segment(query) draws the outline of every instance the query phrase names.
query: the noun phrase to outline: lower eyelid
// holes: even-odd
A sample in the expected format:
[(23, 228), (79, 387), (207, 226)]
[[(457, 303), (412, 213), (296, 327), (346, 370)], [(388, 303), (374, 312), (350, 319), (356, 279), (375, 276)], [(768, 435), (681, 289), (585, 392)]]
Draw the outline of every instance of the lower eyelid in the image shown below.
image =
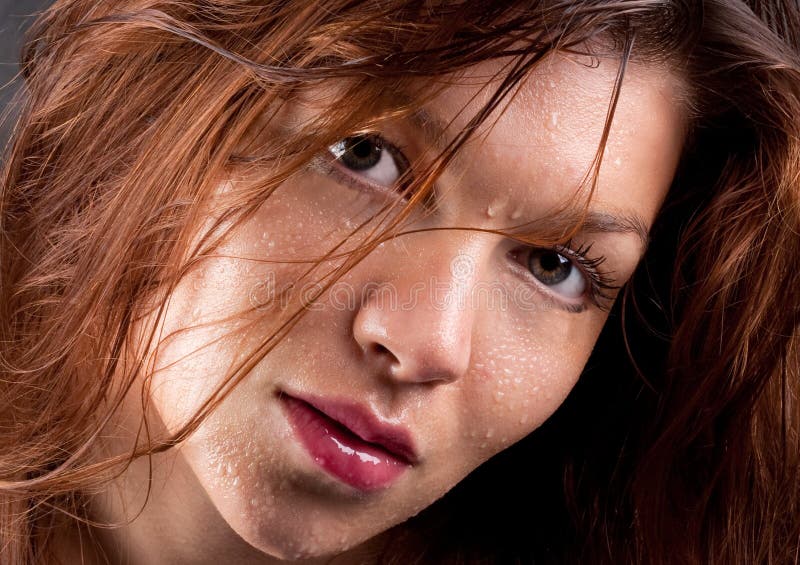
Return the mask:
[(347, 185), (347, 187), (373, 198), (380, 198), (388, 203), (396, 201), (395, 193), (380, 186), (367, 184), (367, 181), (358, 181), (351, 175), (344, 170), (341, 166), (336, 163), (336, 159), (329, 153), (326, 155), (319, 155), (315, 157), (309, 162), (308, 167), (311, 170), (338, 183)]
[[(514, 252), (509, 252), (510, 258), (509, 265), (510, 269), (516, 274), (527, 280), (536, 287), (537, 291), (546, 296), (564, 310), (571, 313), (579, 313), (588, 309), (588, 303), (591, 299), (585, 294), (574, 302), (564, 297), (559, 296), (550, 290), (538, 281), (535, 278), (529, 271), (520, 264), (518, 260), (513, 258)], [(591, 282), (587, 279), (587, 288), (591, 288)], [(581, 270), (582, 276), (589, 277)]]

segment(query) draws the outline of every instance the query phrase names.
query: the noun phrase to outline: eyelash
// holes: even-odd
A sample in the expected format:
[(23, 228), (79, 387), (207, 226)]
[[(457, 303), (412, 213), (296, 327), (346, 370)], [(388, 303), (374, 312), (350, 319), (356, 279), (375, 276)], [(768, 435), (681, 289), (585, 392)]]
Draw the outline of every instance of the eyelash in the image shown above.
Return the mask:
[(608, 272), (601, 270), (600, 266), (606, 261), (606, 256), (602, 255), (590, 258), (588, 256), (593, 245), (592, 243), (580, 245), (573, 250), (573, 243), (570, 239), (564, 246), (556, 246), (552, 250), (572, 260), (587, 278), (590, 288), (587, 294), (588, 298), (596, 307), (605, 312), (610, 309), (610, 304), (613, 299), (612, 292), (617, 290), (621, 287), (614, 284), (614, 280)]
[[(599, 268), (607, 259), (603, 255), (592, 258), (588, 257), (593, 244), (589, 243), (574, 248), (571, 240), (564, 244), (548, 248), (526, 247), (518, 254), (523, 255), (534, 251), (545, 250), (557, 253), (568, 259), (577, 267), (588, 282), (589, 289), (584, 296), (600, 310), (607, 312), (613, 299), (612, 292), (621, 288), (614, 281), (609, 272), (604, 272)], [(332, 176), (352, 188), (366, 192), (378, 191), (382, 193), (389, 193), (405, 187), (410, 181), (407, 174), (411, 166), (405, 155), (405, 147), (401, 144), (390, 142), (383, 135), (373, 132), (365, 132), (357, 134), (370, 138), (372, 142), (381, 148), (388, 151), (401, 169), (398, 183), (393, 188), (379, 185), (348, 171), (345, 166), (339, 163), (339, 159), (329, 154), (314, 164), (325, 173)], [(560, 298), (556, 298), (562, 308), (569, 312), (578, 313), (585, 311), (587, 307), (586, 303), (570, 304)], [(522, 268), (540, 287), (544, 286), (536, 280), (527, 268)]]

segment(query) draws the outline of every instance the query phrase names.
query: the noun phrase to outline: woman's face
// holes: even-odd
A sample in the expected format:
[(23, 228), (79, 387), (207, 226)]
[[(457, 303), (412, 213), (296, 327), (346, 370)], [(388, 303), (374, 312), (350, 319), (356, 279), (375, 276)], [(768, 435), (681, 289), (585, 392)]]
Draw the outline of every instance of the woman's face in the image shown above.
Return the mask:
[[(565, 248), (529, 248), (502, 235), (464, 230), (411, 232), (385, 242), (347, 273), (252, 371), (183, 445), (155, 458), (153, 493), (144, 513), (129, 528), (130, 543), (183, 563), (239, 554), (242, 563), (262, 553), (287, 559), (331, 555), (363, 542), (427, 507), (488, 458), (532, 432), (558, 408), (576, 382), (602, 328), (615, 290), (631, 276), (644, 250), (646, 234), (670, 185), (682, 145), (685, 120), (679, 101), (679, 81), (665, 70), (631, 65), (627, 73), (585, 225)], [(268, 197), (254, 218), (233, 230), (216, 258), (205, 260), (175, 291), (159, 328), (165, 334), (200, 324), (168, 340), (150, 357), (156, 370), (149, 391), (160, 426), (172, 432), (191, 417), (231, 367), (273, 331), (281, 309), (271, 293), (294, 281), (307, 265), (263, 261), (315, 259), (398, 195), (389, 186), (408, 163), (436, 151), (434, 131), (443, 128), (445, 141), (463, 127), (487, 97), (478, 86), (494, 66), (476, 68), (411, 117), (387, 122), (373, 136), (347, 137)], [(406, 229), (458, 226), (498, 229), (536, 220), (528, 231), (545, 230), (575, 195), (598, 149), (618, 63), (607, 59), (594, 69), (575, 57), (555, 55), (542, 64), (504, 111), (492, 116), (436, 183), (437, 207), (433, 213), (416, 212)], [(294, 103), (281, 113), (285, 127), (298, 127), (315, 116), (315, 107)], [(136, 464), (120, 484), (131, 513), (140, 493)], [(253, 181), (253, 174), (220, 184), (221, 193)], [(121, 512), (118, 500), (108, 497), (101, 512), (113, 517)], [(324, 262), (312, 280), (342, 260)], [(255, 305), (259, 316), (236, 316)]]

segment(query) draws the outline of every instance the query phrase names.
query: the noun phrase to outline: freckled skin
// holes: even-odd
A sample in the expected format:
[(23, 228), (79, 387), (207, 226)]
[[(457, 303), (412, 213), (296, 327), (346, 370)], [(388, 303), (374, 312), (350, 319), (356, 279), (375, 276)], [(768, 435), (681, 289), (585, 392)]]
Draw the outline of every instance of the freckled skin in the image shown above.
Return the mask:
[[(340, 281), (357, 293), (369, 283), (392, 285), (400, 299), (417, 296), (413, 308), (390, 308), (376, 300), (343, 308), (328, 294), (253, 371), (181, 447), (154, 457), (155, 488), (142, 515), (125, 529), (104, 534), (107, 544), (125, 546), (137, 563), (207, 563), (218, 562), (269, 563), (277, 558), (316, 563), (353, 547), (350, 561), (359, 562), (358, 546), (428, 506), (488, 458), (533, 431), (555, 411), (577, 381), (607, 315), (593, 305), (580, 313), (567, 312), (509, 268), (508, 252), (515, 244), (499, 236), (463, 231), (434, 231), (407, 235), (379, 247)], [(445, 195), (439, 214), (419, 220), (419, 226), (459, 225), (498, 227), (548, 214), (573, 196), (597, 149), (617, 64), (607, 59), (594, 69), (556, 55), (531, 78), (492, 128), (468, 143), (455, 171), (449, 169), (439, 181)], [(346, 235), (348, 222), (358, 222), (378, 208), (374, 198), (311, 169), (284, 183), (249, 222), (236, 229), (220, 253), (229, 257), (206, 261), (176, 289), (167, 315), (158, 321), (165, 333), (248, 309), (268, 280), (277, 285), (293, 280), (304, 266), (260, 263), (256, 259), (313, 258)], [(603, 166), (593, 208), (636, 213), (650, 226), (668, 189), (683, 141), (683, 113), (675, 99), (679, 82), (663, 70), (630, 66), (608, 147), (616, 160)], [(385, 421), (403, 425), (414, 438), (421, 461), (384, 490), (363, 496), (322, 471), (298, 443), (274, 395), (276, 389), (358, 400)], [(236, 360), (234, 351), (255, 347), (274, 327), (276, 317), (265, 306), (264, 315), (186, 331), (150, 356), (156, 368), (151, 390), (156, 426), (172, 431), (187, 419)], [(592, 234), (590, 239), (607, 257), (621, 284), (633, 273), (642, 248), (633, 234)], [(476, 94), (476, 81), (466, 79), (447, 90), (427, 108), (447, 121)], [(465, 307), (458, 302), (484, 282), (510, 298), (525, 284), (533, 307), (523, 308), (512, 299), (505, 307), (485, 302)], [(146, 467), (137, 462), (119, 483), (121, 498), (138, 511)], [(97, 515), (118, 520), (125, 512), (111, 494), (94, 500)], [(414, 289), (433, 280), (443, 285), (441, 304)], [(477, 107), (470, 104), (452, 125), (461, 128)], [(485, 64), (473, 72), (479, 77), (494, 69)], [(140, 415), (132, 405), (126, 413), (133, 423)], [(231, 179), (229, 187), (249, 179)]]

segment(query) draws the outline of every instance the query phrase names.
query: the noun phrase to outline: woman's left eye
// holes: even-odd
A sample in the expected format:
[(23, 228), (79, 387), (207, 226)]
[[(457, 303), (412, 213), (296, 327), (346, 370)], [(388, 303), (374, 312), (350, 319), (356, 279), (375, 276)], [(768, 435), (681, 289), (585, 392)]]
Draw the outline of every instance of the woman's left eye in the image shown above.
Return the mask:
[(330, 153), (343, 168), (347, 169), (348, 173), (365, 181), (369, 184), (382, 188), (390, 188), (394, 186), (408, 168), (408, 163), (401, 151), (378, 136), (373, 134), (359, 134), (342, 139), (329, 147)]
[(547, 249), (533, 249), (529, 251), (526, 265), (533, 276), (550, 290), (564, 297), (575, 299), (582, 297), (586, 293), (587, 285), (586, 277), (580, 269), (576, 267), (571, 259), (553, 250)]

